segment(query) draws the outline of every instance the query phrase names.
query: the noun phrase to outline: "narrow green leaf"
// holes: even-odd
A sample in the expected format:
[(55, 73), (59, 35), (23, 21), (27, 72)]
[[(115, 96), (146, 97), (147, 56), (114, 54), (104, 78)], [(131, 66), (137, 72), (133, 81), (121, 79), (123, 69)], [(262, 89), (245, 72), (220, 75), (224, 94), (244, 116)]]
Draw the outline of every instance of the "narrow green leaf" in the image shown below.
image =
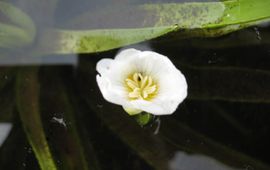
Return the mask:
[(132, 44), (151, 39), (175, 30), (176, 30), (177, 26), (167, 26), (169, 27), (150, 28), (120, 29), (100, 30), (78, 31), (52, 30), (48, 30), (43, 33), (40, 44), (39, 52), (44, 53), (55, 53), (59, 54), (74, 53), (90, 53), (109, 50), (109, 49), (122, 47), (123, 46)]
[[(139, 19), (139, 22), (136, 23), (137, 26), (132, 28), (128, 24), (124, 24), (111, 28), (90, 30), (86, 31), (62, 30), (49, 30), (43, 33), (40, 44), (40, 49), (48, 53), (56, 53), (60, 54), (73, 53), (90, 53), (109, 50), (151, 39), (161, 36), (173, 31), (178, 31), (175, 36), (179, 36), (180, 38), (201, 37), (210, 37), (219, 36), (254, 25), (267, 22), (270, 20), (270, 1), (260, 0), (234, 0), (236, 1), (214, 2), (201, 2), (181, 3), (159, 4), (151, 4), (139, 5), (123, 11), (120, 16), (123, 17), (123, 21), (128, 21), (127, 17), (130, 17), (130, 13), (137, 15), (142, 13), (144, 17)], [(112, 18), (104, 12), (102, 17), (108, 20), (116, 18)], [(100, 23), (94, 19), (90, 17), (89, 21)], [(112, 10), (116, 13), (123, 10)], [(109, 14), (114, 14), (113, 12), (109, 12)], [(100, 17), (95, 18), (100, 19)]]
[(31, 43), (33, 39), (22, 29), (18, 27), (7, 24), (4, 24), (0, 23), (0, 47), (5, 48), (17, 48), (22, 46), (27, 45)]
[(42, 104), (41, 105), (42, 111), (46, 116), (45, 120), (48, 120), (49, 124), (45, 124), (45, 129), (51, 133), (49, 137), (53, 138), (50, 141), (50, 145), (52, 149), (52, 152), (58, 161), (61, 162), (60, 169), (71, 170), (77, 169), (80, 170), (99, 170), (97, 163), (93, 150), (91, 150), (91, 156), (86, 154), (87, 153), (86, 148), (84, 141), (89, 136), (82, 136), (80, 132), (81, 128), (81, 122), (78, 122), (76, 118), (77, 113), (72, 103), (67, 89), (65, 84), (64, 84), (60, 74), (58, 74), (59, 70), (49, 67), (48, 69), (44, 69), (41, 74), (41, 90), (41, 100)]
[(18, 8), (6, 2), (0, 1), (0, 13), (4, 15), (8, 20), (8, 23), (0, 23), (0, 47), (9, 48), (21, 47), (22, 46), (28, 45), (33, 42), (34, 39), (36, 34), (35, 26), (33, 22), (29, 16)]
[[(44, 28), (53, 27), (55, 23), (56, 15), (56, 8), (57, 10), (59, 5), (60, 6), (59, 0), (48, 0), (44, 1), (40, 0), (20, 0), (20, 3), (16, 3), (21, 10), (26, 13), (31, 17), (31, 19), (39, 30)], [(26, 25), (28, 24), (26, 22), (22, 22)]]
[(180, 29), (193, 29), (207, 27), (208, 24), (219, 22), (219, 21), (223, 16), (225, 10), (225, 6), (224, 3), (219, 2), (215, 2), (197, 3), (192, 2), (190, 3), (180, 3), (158, 4), (149, 4), (143, 5), (139, 7), (150, 13), (155, 15), (155, 17), (153, 18), (155, 27), (166, 26), (177, 24)]
[(13, 24), (25, 29), (29, 34), (35, 34), (35, 26), (32, 20), (28, 15), (18, 8), (6, 2), (0, 1), (0, 10), (3, 15)]
[(220, 22), (214, 23), (207, 25), (207, 27), (215, 27), (231, 25), (241, 25), (242, 27), (246, 25), (249, 26), (250, 24), (248, 23), (253, 23), (257, 21), (262, 21), (266, 19), (269, 19), (270, 15), (269, 7), (270, 5), (270, 1), (260, 0), (230, 0), (232, 1), (228, 1), (224, 2), (224, 3), (226, 7), (222, 18)]
[(39, 108), (39, 92), (38, 71), (38, 67), (28, 67), (19, 70), (17, 77), (16, 88), (16, 96), (17, 106), (23, 126), (29, 142), (33, 149), (39, 163), (41, 170), (57, 170), (57, 168), (54, 161), (49, 148), (46, 138), (41, 120)]

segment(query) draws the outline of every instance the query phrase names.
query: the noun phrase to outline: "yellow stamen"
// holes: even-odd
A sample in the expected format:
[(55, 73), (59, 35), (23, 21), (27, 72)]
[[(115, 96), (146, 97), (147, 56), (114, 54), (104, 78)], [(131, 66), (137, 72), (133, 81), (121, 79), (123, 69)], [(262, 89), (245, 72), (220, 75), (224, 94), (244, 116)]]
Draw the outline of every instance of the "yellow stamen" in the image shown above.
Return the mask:
[(153, 80), (151, 76), (145, 76), (140, 73), (137, 73), (137, 72), (129, 76), (125, 79), (125, 83), (127, 87), (128, 91), (128, 95), (129, 99), (134, 100), (138, 99), (149, 100), (153, 99), (157, 93), (158, 89), (156, 82)]

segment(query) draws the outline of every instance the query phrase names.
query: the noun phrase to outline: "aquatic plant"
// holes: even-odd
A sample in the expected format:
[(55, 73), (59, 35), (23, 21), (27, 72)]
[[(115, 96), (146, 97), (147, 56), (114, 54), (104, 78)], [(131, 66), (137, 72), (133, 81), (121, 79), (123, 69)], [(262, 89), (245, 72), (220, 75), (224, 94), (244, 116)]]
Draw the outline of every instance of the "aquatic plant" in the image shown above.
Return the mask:
[[(0, 1), (0, 12), (1, 16), (0, 27), (0, 57), (11, 57), (16, 54), (23, 60), (28, 57), (47, 57), (51, 54), (61, 54), (54, 57), (75, 53), (95, 53), (123, 47), (136, 43), (152, 39), (167, 36), (171, 39), (186, 39), (192, 37), (217, 37), (248, 27), (268, 23), (270, 18), (270, 1), (260, 0), (237, 0), (217, 2), (166, 3), (156, 4), (143, 4), (127, 7), (111, 6), (95, 13), (91, 10), (75, 18), (70, 18), (66, 27), (56, 27), (54, 15), (58, 0), (43, 1), (24, 1), (26, 8), (35, 9), (38, 15), (4, 1)], [(11, 131), (11, 135), (8, 139), (11, 144), (18, 143), (18, 132), (23, 129), (39, 165), (42, 170), (53, 169), (100, 169), (91, 141), (84, 141), (91, 135), (91, 127), (85, 128), (89, 120), (79, 117), (83, 107), (73, 91), (65, 88), (67, 83), (57, 74), (57, 70), (48, 76), (39, 76), (43, 72), (37, 67), (28, 67), (26, 68), (1, 68), (1, 78), (0, 85), (2, 111), (1, 120), (12, 120), (17, 114), (21, 121), (14, 126), (16, 131)], [(93, 78), (96, 74), (93, 63), (80, 63), (80, 82), (78, 90), (83, 97), (87, 104), (87, 109), (94, 110), (96, 114), (91, 119), (103, 122), (108, 128), (110, 132), (118, 135), (123, 144), (128, 146), (146, 162), (156, 169), (165, 170), (169, 157), (177, 150), (183, 150), (212, 156), (225, 163), (241, 169), (243, 164), (251, 164), (256, 169), (269, 169), (269, 166), (263, 163), (208, 138), (171, 118), (165, 118), (164, 122), (170, 125), (161, 130), (159, 135), (153, 137), (151, 131), (141, 131), (141, 127), (126, 117), (116, 108), (108, 105), (102, 110), (98, 110), (99, 102), (89, 100), (89, 87), (94, 87), (93, 79), (89, 80), (89, 73)], [(268, 89), (269, 71), (265, 71), (237, 68), (211, 68), (186, 65), (181, 60), (181, 70), (190, 73), (189, 80), (193, 89), (188, 99), (203, 100), (216, 100), (250, 102), (256, 103), (261, 102), (269, 103), (269, 93), (259, 89)], [(161, 99), (161, 91), (168, 84), (174, 91), (179, 92), (173, 85), (186, 81), (172, 64), (165, 57), (159, 57), (167, 63), (176, 77), (182, 77), (174, 83), (174, 76), (165, 81), (161, 81), (158, 76), (145, 74), (139, 70), (134, 70), (126, 75), (122, 80), (126, 101), (114, 100), (112, 95), (105, 95), (103, 83), (104, 74), (104, 67), (97, 68), (101, 75), (98, 79), (104, 97), (123, 106), (129, 114), (134, 114), (144, 111), (154, 114), (171, 114), (185, 97), (186, 84), (182, 84), (182, 93), (175, 93), (175, 96), (164, 94), (166, 107), (153, 106), (155, 99)], [(54, 118), (44, 121), (44, 116), (56, 111), (57, 106), (64, 109), (66, 118), (70, 124), (66, 124), (61, 137), (56, 137), (57, 142), (53, 143), (47, 136), (51, 133), (46, 126)], [(121, 17), (129, 16), (130, 13), (143, 15), (143, 19), (134, 14), (138, 22), (132, 22), (133, 26), (128, 22), (110, 27), (104, 21), (104, 27), (98, 28), (84, 27), (84, 30), (69, 27), (75, 25), (80, 28), (80, 24), (91, 23), (101, 18), (114, 21), (115, 11), (121, 11)], [(47, 105), (40, 101), (44, 98), (44, 94), (40, 94), (40, 85), (45, 90), (51, 82), (49, 92), (55, 91), (54, 95), (47, 97), (50, 101), (58, 101), (52, 108), (53, 102)], [(246, 134), (241, 125), (218, 109), (213, 109), (240, 131)], [(26, 158), (19, 154), (13, 155), (9, 148), (1, 151), (2, 158), (11, 158), (19, 162), (17, 157), (22, 159)], [(235, 93), (235, 85), (230, 82), (237, 82), (240, 76), (246, 80), (238, 84), (249, 82), (244, 90), (240, 87)], [(209, 80), (203, 87), (196, 86), (201, 80), (197, 78), (198, 73), (203, 74), (202, 79)], [(11, 85), (14, 80), (16, 87), (15, 92), (4, 89)], [(139, 55), (147, 53), (157, 57), (157, 53), (136, 51)], [(96, 88), (90, 95), (101, 96)], [(159, 155), (160, 146), (164, 146), (167, 150)], [(236, 41), (230, 46), (235, 46), (246, 41)], [(24, 147), (24, 143), (20, 144), (20, 148), (16, 146), (15, 151)], [(226, 86), (226, 90), (220, 91), (219, 86)], [(195, 142), (187, 143), (185, 136)], [(43, 18), (44, 23), (40, 24), (38, 18)], [(225, 82), (218, 82), (220, 77), (224, 78)], [(167, 105), (166, 101), (173, 101), (172, 105)], [(147, 123), (149, 115), (143, 115)], [(205, 45), (206, 39), (198, 43)], [(124, 60), (128, 59), (130, 55), (124, 55)], [(62, 147), (56, 149), (55, 143)], [(45, 104), (47, 109), (40, 110)], [(179, 131), (180, 135), (176, 135), (175, 130)], [(160, 145), (153, 145), (157, 140)], [(217, 45), (215, 41), (210, 47)], [(42, 84), (39, 79), (45, 79)], [(119, 56), (115, 60), (109, 59), (114, 63)], [(153, 66), (152, 61), (147, 63)], [(116, 92), (113, 88), (110, 92)], [(25, 153), (24, 149), (19, 153)], [(265, 81), (260, 84), (261, 79)], [(71, 151), (70, 148), (77, 148)], [(45, 77), (49, 77), (49, 82)], [(12, 101), (16, 98), (16, 103)]]

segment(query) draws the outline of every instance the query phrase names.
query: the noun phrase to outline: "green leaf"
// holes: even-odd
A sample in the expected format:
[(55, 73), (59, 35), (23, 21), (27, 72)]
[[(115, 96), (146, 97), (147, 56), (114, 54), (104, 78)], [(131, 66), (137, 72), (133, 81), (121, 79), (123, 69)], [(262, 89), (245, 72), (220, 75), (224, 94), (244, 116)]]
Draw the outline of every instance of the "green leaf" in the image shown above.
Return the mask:
[(215, 27), (231, 25), (235, 25), (244, 24), (241, 26), (245, 26), (245, 25), (249, 26), (249, 23), (253, 23), (257, 21), (262, 21), (266, 19), (269, 19), (270, 15), (269, 8), (270, 3), (269, 1), (261, 0), (233, 0), (231, 1), (227, 1), (224, 3), (226, 7), (222, 19), (217, 23), (210, 24), (206, 27)]
[(8, 20), (8, 23), (1, 23), (1, 20), (0, 23), (0, 47), (9, 48), (23, 47), (32, 43), (35, 37), (36, 32), (34, 23), (33, 22), (30, 17), (18, 8), (8, 3), (1, 1), (0, 2), (0, 13), (4, 15)]
[[(91, 141), (87, 140), (89, 136), (83, 136), (81, 132), (82, 121), (78, 121), (78, 117), (77, 114), (81, 114), (80, 112), (76, 112), (77, 110), (73, 104), (70, 96), (68, 96), (69, 92), (66, 87), (63, 81), (60, 77), (59, 70), (49, 67), (48, 69), (44, 68), (41, 73), (41, 105), (42, 111), (46, 117), (45, 120), (48, 120), (49, 124), (43, 124), (48, 133), (51, 138), (50, 143), (51, 149), (52, 147), (52, 152), (58, 161), (61, 162), (59, 169), (71, 170), (75, 169), (84, 170), (96, 170), (100, 169), (97, 163), (97, 159), (91, 146)], [(87, 147), (90, 151), (86, 150)], [(87, 142), (88, 146), (85, 146)]]
[(137, 43), (143, 41), (149, 40), (172, 31), (176, 29), (176, 26), (167, 26), (169, 27), (149, 28), (122, 29), (108, 29), (100, 30), (78, 31), (52, 30), (48, 30), (42, 34), (42, 36), (39, 49), (38, 50), (42, 53), (56, 53), (60, 54), (73, 53), (90, 53), (109, 50), (109, 49), (122, 47), (123, 46), (132, 44)]
[(30, 144), (33, 149), (39, 163), (41, 170), (57, 170), (57, 168), (50, 151), (46, 138), (41, 120), (39, 108), (39, 92), (38, 71), (38, 67), (27, 67), (22, 69), (18, 72), (16, 86), (16, 94), (17, 106), (23, 126), (25, 132), (27, 136), (28, 140)]
[(29, 16), (18, 8), (6, 2), (0, 1), (0, 10), (3, 15), (7, 18), (10, 23), (22, 27), (20, 28), (25, 28), (25, 30), (27, 30), (30, 34), (30, 32), (34, 33), (35, 31), (35, 27), (32, 21)]
[(9, 48), (14, 48), (19, 47), (26, 44), (28, 44), (32, 41), (29, 41), (29, 37), (28, 36), (23, 29), (13, 26), (6, 24), (4, 24), (0, 23), (0, 47)]
[[(44, 32), (39, 45), (43, 52), (48, 53), (56, 53), (60, 54), (73, 53), (91, 53), (113, 49), (151, 39), (167, 34), (170, 32), (178, 31), (175, 36), (179, 36), (180, 38), (201, 37), (210, 37), (219, 36), (254, 25), (264, 23), (270, 20), (270, 1), (260, 0), (234, 0), (236, 1), (214, 2), (201, 2), (181, 3), (159, 4), (151, 4), (139, 5), (122, 11), (122, 7), (118, 9), (116, 7), (113, 11), (117, 13), (122, 12), (120, 16), (126, 22), (130, 17), (130, 13), (135, 14), (134, 18), (139, 19), (139, 20), (132, 29), (128, 24), (116, 27), (110, 28), (79, 31), (71, 30), (48, 30)], [(114, 12), (109, 12), (107, 16), (105, 11), (104, 16), (108, 20), (113, 19), (108, 16)], [(143, 14), (143, 18), (136, 18), (136, 14)], [(91, 21), (90, 17), (87, 22)], [(101, 19), (99, 16), (97, 19)]]

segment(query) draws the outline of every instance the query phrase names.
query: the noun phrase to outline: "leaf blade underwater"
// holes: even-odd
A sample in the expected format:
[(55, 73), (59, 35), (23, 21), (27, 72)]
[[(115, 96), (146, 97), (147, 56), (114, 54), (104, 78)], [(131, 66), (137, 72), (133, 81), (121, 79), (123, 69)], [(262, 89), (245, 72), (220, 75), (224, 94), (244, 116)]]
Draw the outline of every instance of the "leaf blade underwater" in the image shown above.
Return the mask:
[(33, 149), (39, 163), (41, 169), (44, 170), (50, 169), (51, 170), (57, 170), (57, 168), (52, 155), (50, 151), (49, 147), (43, 127), (41, 120), (39, 108), (39, 92), (38, 71), (38, 67), (30, 67), (22, 69), (18, 72), (16, 86), (16, 95), (17, 105), (21, 120), (27, 137), (30, 144)]

